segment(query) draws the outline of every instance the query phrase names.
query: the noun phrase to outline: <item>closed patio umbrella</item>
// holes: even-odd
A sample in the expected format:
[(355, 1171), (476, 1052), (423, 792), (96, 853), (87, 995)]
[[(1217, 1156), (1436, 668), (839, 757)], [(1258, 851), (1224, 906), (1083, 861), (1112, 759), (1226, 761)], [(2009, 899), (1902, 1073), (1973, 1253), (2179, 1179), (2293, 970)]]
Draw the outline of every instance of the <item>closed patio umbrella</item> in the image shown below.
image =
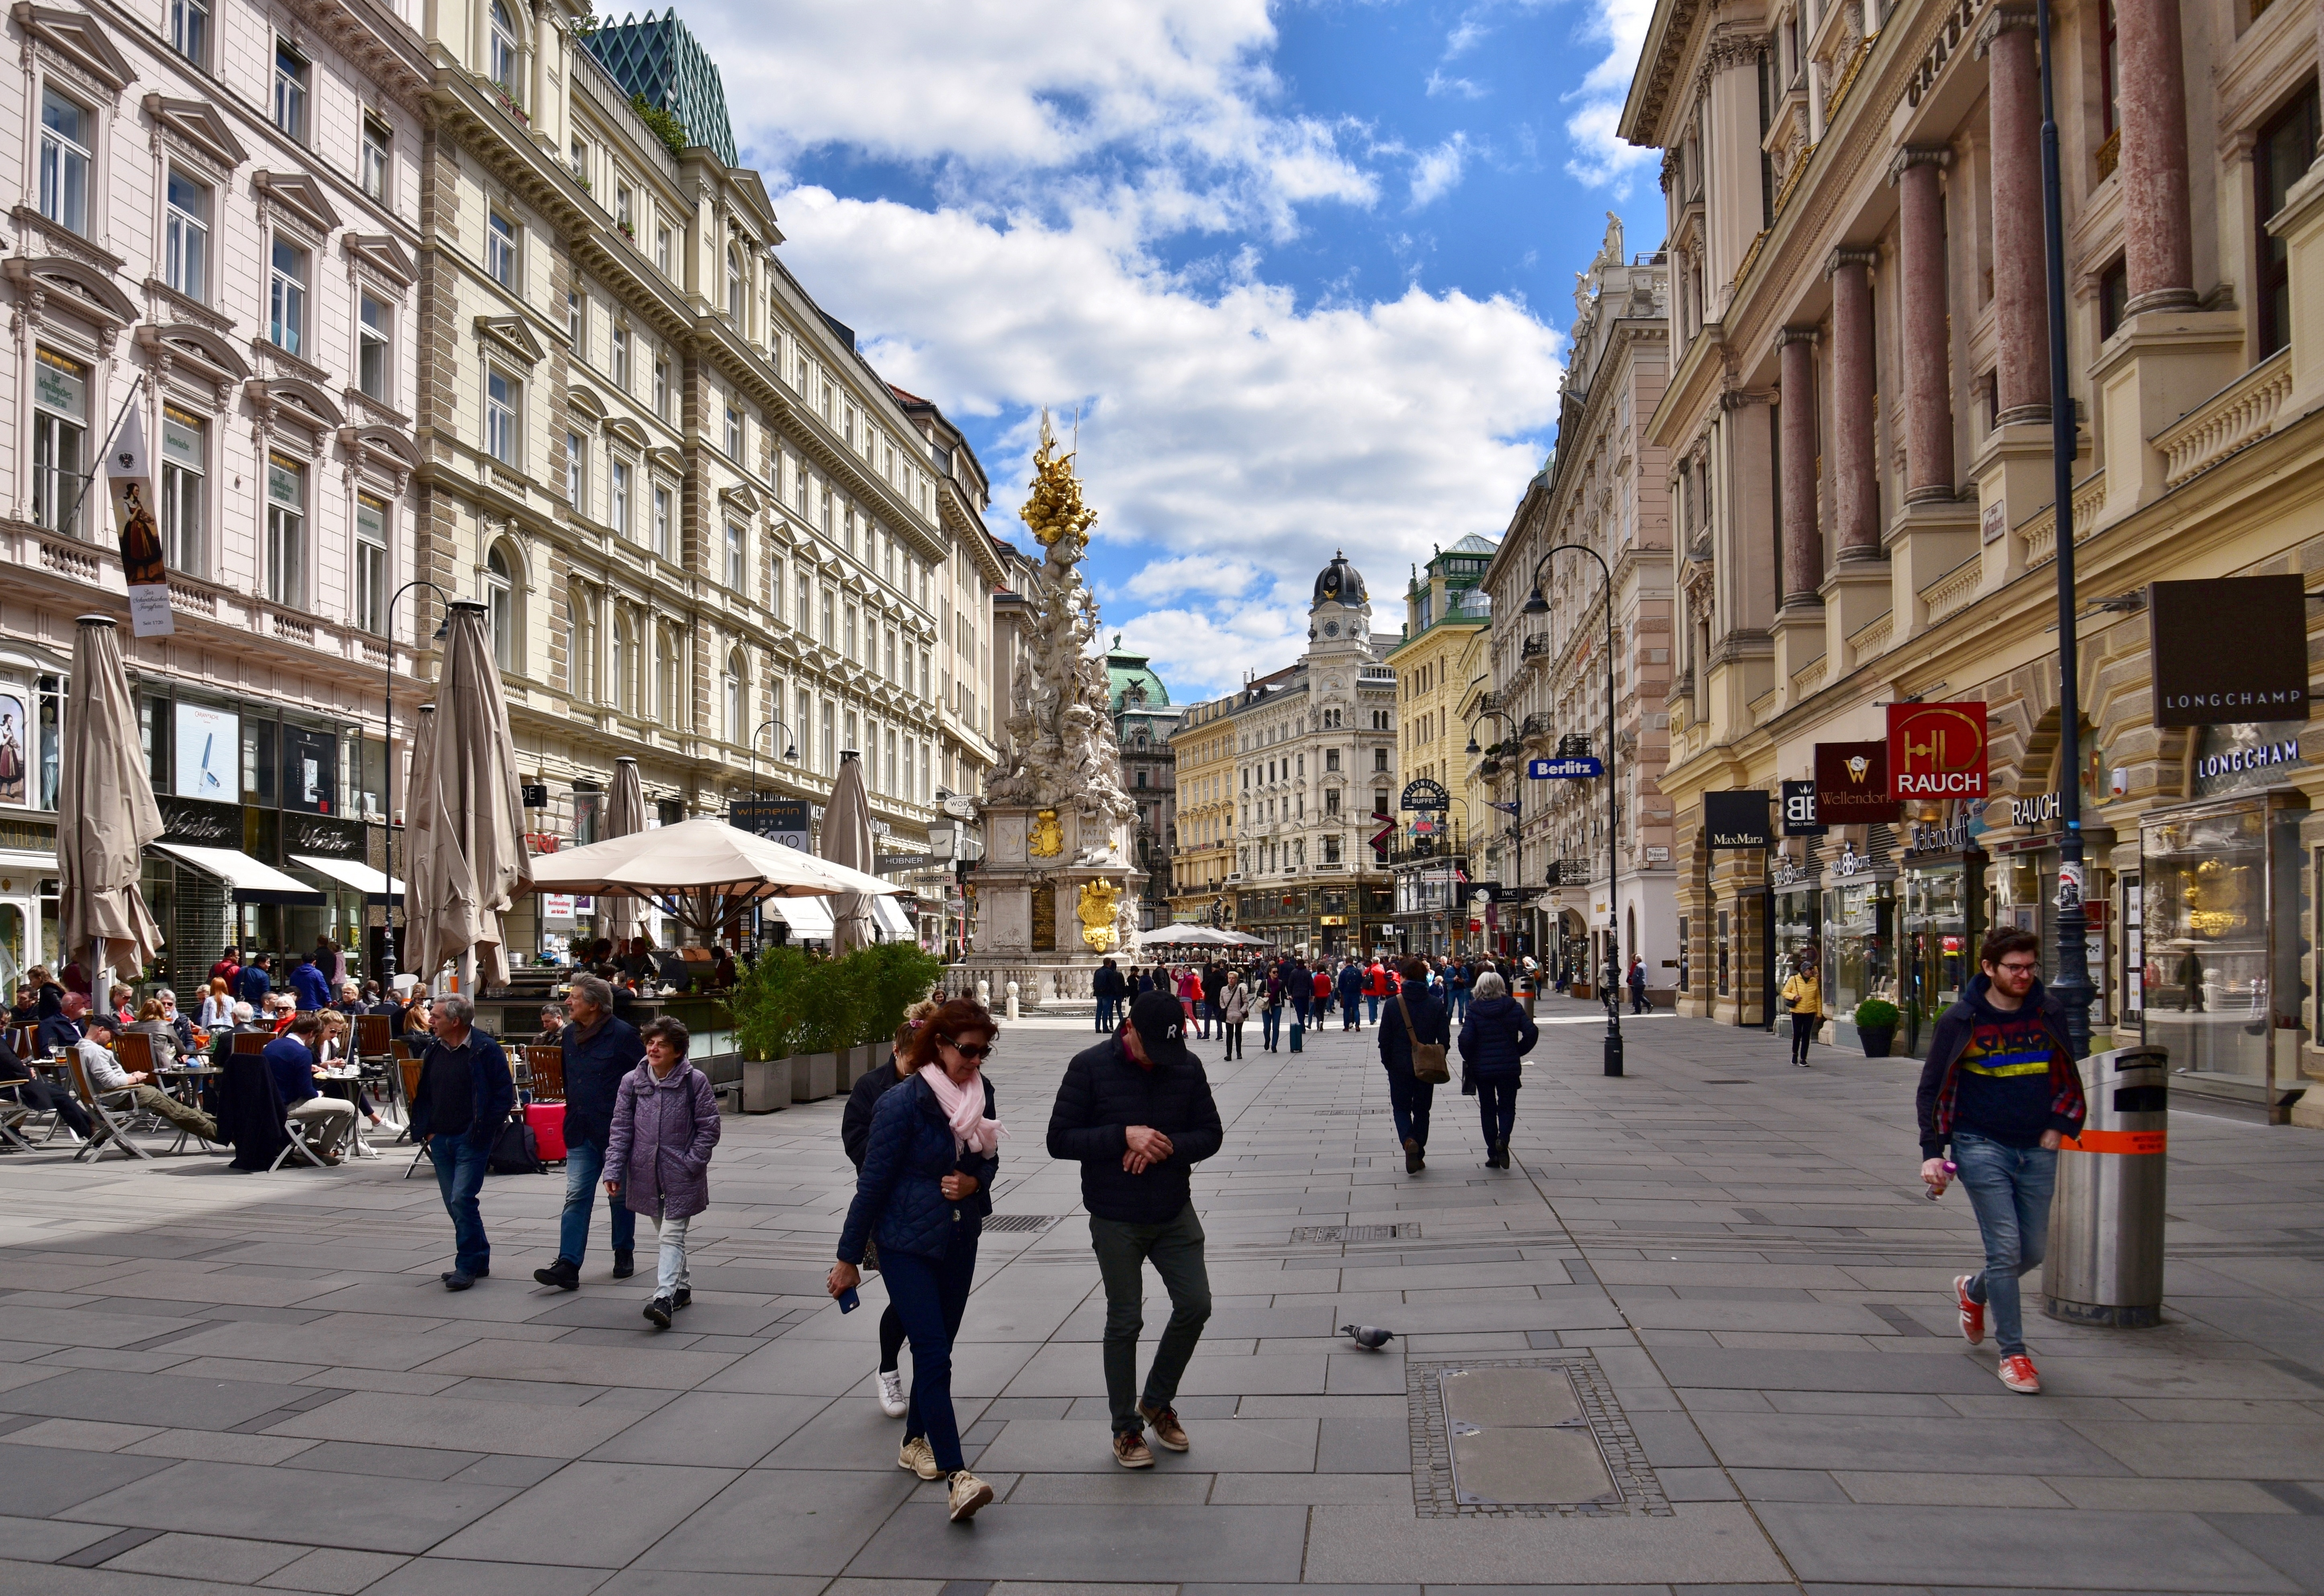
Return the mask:
[(100, 614), (78, 617), (61, 750), (56, 844), (62, 941), (69, 958), (88, 953), (88, 971), (100, 993), (106, 969), (134, 982), (163, 941), (140, 890), (143, 850), (163, 835), (164, 826), (152, 792), (114, 620)]
[(523, 837), (521, 794), (501, 680), (491, 654), (485, 606), (473, 600), (449, 604), (432, 724), (423, 724), (415, 750), (408, 831), (408, 932), (414, 970), (427, 982), (448, 961), (473, 962), (475, 983), (463, 983), (466, 992), (505, 983), (509, 974), (499, 918), (530, 879)]
[[(632, 756), (616, 759), (612, 790), (609, 796), (604, 841), (636, 835), (645, 830), (645, 802), (638, 761)], [(608, 936), (621, 942), (638, 936), (642, 918), (639, 899), (623, 895), (612, 899), (605, 916)]]
[[(862, 761), (854, 750), (843, 751), (841, 768), (823, 820), (820, 853), (825, 861), (868, 874), (873, 870), (875, 843), (862, 772)], [(835, 949), (842, 954), (873, 943), (875, 923), (868, 894), (852, 890), (841, 894), (833, 904)]]

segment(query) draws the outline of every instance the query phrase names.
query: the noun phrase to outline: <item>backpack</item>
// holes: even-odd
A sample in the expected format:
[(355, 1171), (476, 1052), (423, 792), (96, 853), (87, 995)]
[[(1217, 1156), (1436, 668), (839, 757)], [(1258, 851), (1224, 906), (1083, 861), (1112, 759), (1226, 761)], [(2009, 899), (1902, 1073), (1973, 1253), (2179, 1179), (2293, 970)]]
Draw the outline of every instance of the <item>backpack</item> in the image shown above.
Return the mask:
[(539, 1153), (536, 1131), (520, 1118), (506, 1121), (496, 1136), (487, 1161), (487, 1172), (491, 1174), (542, 1174), (546, 1172)]

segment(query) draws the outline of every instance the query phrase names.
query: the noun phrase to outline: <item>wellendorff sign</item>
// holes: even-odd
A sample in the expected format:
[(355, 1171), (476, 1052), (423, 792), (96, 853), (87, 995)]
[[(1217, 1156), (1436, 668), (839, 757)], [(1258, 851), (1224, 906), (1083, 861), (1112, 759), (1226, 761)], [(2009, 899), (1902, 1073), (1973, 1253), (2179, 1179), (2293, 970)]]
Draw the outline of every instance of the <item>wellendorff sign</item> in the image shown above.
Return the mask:
[(2309, 679), (2306, 594), (2299, 576), (2270, 576), (2152, 583), (2147, 588), (2155, 724), (2160, 726), (2190, 726), (2308, 719)]

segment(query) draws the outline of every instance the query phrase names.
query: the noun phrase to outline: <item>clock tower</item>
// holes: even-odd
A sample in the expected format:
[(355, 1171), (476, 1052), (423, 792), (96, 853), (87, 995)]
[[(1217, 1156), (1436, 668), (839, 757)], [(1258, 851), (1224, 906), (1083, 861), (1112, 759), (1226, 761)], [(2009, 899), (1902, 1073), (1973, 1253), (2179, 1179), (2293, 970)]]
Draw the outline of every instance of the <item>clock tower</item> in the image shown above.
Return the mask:
[(1311, 604), (1307, 657), (1312, 666), (1320, 667), (1333, 663), (1370, 663), (1372, 659), (1368, 593), (1362, 577), (1341, 550), (1315, 578)]

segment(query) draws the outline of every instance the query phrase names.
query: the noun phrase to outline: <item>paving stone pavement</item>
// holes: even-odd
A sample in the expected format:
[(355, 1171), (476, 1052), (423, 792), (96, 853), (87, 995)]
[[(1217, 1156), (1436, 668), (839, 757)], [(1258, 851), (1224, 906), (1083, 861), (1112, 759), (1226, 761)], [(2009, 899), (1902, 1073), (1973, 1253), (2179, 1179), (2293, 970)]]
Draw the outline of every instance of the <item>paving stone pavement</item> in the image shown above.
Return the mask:
[[(1519, 1097), (1515, 1171), (1486, 1170), (1471, 1101), (1440, 1090), (1429, 1169), (1405, 1176), (1370, 1033), (1314, 1032), (1305, 1051), (1209, 1062), (1229, 1135), (1196, 1179), (1216, 1306), (1180, 1401), (1194, 1449), (1134, 1475), (1110, 1463), (1098, 1343), (1104, 1311), (1072, 1168), (1042, 1152), (1053, 1088), (1086, 1022), (1032, 1019), (1009, 1028), (991, 1071), (1007, 1122), (998, 1211), (1056, 1222), (987, 1234), (955, 1370), (969, 1456), (1000, 1495), (972, 1527), (947, 1525), (938, 1491), (894, 1468), (899, 1426), (872, 1399), (878, 1278), (844, 1318), (819, 1288), (850, 1192), (835, 1101), (727, 1122), (695, 1241), (696, 1304), (662, 1335), (643, 1322), (641, 1282), (610, 1282), (601, 1216), (579, 1294), (534, 1287), (529, 1271), (552, 1254), (562, 1176), (493, 1177), (483, 1197), (499, 1272), (464, 1296), (440, 1290), (450, 1236), (430, 1178), (401, 1179), (407, 1155), (326, 1170), (244, 1176), (207, 1158), (74, 1166), (52, 1152), (0, 1159), (0, 1591), (146, 1593), (217, 1591), (818, 1596), (1244, 1596), (1297, 1582), (1317, 1596), (1423, 1596), (1424, 1588), (1587, 1587), (1603, 1594), (1763, 1590), (2324, 1592), (2324, 1141), (2181, 1114), (2172, 1137), (2169, 1322), (2149, 1332), (2104, 1332), (2028, 1320), (2046, 1394), (2013, 1397), (1953, 1330), (1947, 1282), (1978, 1256), (1967, 1204), (1917, 1194), (1910, 1060), (1870, 1061), (1823, 1047), (1799, 1071), (1778, 1038), (1657, 1015), (1628, 1022), (1629, 1075), (1602, 1077), (1596, 1010), (1556, 1001)], [(1447, 1458), (1523, 1458), (1523, 1440), (1467, 1432), (1416, 1397), (1453, 1370), (1552, 1370), (1533, 1417), (1582, 1478), (1592, 1435), (1621, 1489), (1588, 1506), (1524, 1511), (1481, 1502)], [(1376, 1354), (1334, 1334), (1352, 1320), (1398, 1333)], [(1292, 1239), (1347, 1226), (1362, 1241)]]

